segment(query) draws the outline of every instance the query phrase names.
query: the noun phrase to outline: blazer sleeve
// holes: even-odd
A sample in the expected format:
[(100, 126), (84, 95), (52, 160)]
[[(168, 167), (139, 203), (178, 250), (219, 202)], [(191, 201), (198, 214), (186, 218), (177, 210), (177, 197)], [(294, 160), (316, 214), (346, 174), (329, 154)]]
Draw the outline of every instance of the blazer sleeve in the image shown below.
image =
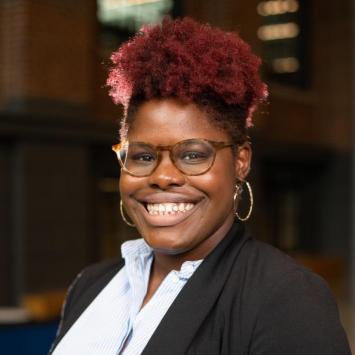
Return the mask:
[(84, 286), (88, 283), (89, 275), (88, 268), (86, 268), (77, 275), (68, 288), (65, 299), (62, 306), (60, 322), (58, 328), (57, 333), (57, 337), (61, 333), (63, 326), (67, 321), (73, 305), (80, 299), (80, 294), (85, 291), (86, 287)]
[(310, 272), (298, 270), (287, 274), (274, 285), (269, 294), (265, 296), (265, 301), (259, 312), (253, 333), (253, 338), (251, 342), (250, 355), (257, 355), (352, 355), (349, 346), (343, 327), (340, 322), (337, 307), (328, 286), (321, 278)]
[(79, 273), (69, 287), (62, 308), (61, 317), (54, 342), (51, 347), (49, 354), (51, 354), (58, 343), (78, 318), (80, 315), (120, 269), (124, 264), (123, 260), (110, 260), (88, 266), (84, 270)]

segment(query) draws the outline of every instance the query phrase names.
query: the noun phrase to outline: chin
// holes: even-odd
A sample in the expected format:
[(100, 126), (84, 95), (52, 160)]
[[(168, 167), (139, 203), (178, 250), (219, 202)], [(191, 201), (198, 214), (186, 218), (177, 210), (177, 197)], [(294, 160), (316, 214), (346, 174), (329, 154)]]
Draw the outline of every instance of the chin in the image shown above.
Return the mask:
[[(147, 233), (148, 232), (143, 230), (141, 234), (149, 246), (155, 251), (163, 254), (172, 255), (179, 255), (187, 252), (195, 248), (195, 243), (188, 241), (197, 239), (192, 236), (190, 238), (186, 238), (188, 234), (185, 228), (185, 232), (180, 231), (174, 231), (173, 228), (165, 227), (160, 227), (153, 230)], [(181, 237), (182, 233), (185, 236), (184, 241)]]

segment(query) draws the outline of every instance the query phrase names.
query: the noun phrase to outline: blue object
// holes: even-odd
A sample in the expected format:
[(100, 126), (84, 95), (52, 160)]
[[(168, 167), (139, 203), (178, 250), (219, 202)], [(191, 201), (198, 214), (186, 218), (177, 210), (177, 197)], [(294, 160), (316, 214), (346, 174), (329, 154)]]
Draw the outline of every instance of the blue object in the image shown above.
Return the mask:
[(58, 321), (52, 321), (54, 322), (40, 323), (34, 323), (10, 325), (0, 325), (0, 355), (47, 355), (50, 347), (54, 339), (58, 325)]

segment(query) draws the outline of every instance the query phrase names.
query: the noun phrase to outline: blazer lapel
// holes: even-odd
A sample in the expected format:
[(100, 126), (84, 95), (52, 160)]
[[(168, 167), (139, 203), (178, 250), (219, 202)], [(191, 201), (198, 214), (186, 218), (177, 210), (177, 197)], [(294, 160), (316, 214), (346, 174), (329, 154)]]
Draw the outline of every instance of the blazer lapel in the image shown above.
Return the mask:
[(221, 292), (233, 265), (243, 245), (248, 238), (244, 234), (244, 226), (235, 222), (231, 229), (226, 236), (220, 243), (204, 261), (192, 276), (173, 303), (164, 317), (148, 343), (142, 354), (145, 355), (157, 355), (161, 354), (178, 355), (185, 354), (195, 335), (201, 325), (212, 308)]

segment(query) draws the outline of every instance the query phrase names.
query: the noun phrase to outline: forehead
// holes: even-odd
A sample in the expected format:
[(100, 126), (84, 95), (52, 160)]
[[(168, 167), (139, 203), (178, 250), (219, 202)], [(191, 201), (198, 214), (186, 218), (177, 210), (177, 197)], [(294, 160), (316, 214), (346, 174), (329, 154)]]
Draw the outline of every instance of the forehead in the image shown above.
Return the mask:
[(217, 141), (224, 141), (229, 140), (228, 133), (220, 129), (210, 121), (206, 113), (193, 103), (183, 103), (175, 99), (154, 99), (145, 102), (138, 107), (131, 119), (131, 124), (128, 133), (128, 139), (131, 141), (143, 141), (158, 145), (167, 145), (175, 143), (182, 140), (194, 138), (202, 138)]

